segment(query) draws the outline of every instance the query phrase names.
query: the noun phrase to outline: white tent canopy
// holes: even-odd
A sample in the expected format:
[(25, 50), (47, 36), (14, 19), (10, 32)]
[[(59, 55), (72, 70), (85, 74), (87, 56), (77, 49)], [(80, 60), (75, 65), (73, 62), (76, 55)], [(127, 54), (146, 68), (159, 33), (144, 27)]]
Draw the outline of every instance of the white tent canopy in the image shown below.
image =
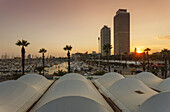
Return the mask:
[(170, 91), (170, 78), (168, 78), (164, 80), (158, 85), (157, 89), (158, 87), (158, 90), (163, 91)]
[(104, 108), (98, 103), (93, 100), (83, 97), (77, 96), (68, 96), (66, 97), (62, 97), (58, 99), (53, 100), (43, 106), (37, 111), (35, 112), (107, 112), (109, 111)]
[(170, 110), (170, 92), (162, 92), (162, 93), (155, 95), (151, 97), (142, 104), (138, 111), (139, 112), (169, 112)]
[(45, 79), (46, 78), (42, 76), (37, 74), (27, 74), (21, 77), (17, 80), (11, 80), (0, 83), (0, 112), (24, 112), (28, 110), (32, 105), (35, 102), (39, 99), (44, 92), (50, 85), (52, 82)]
[(158, 85), (159, 85), (161, 81), (164, 81), (162, 79), (156, 76), (152, 73), (148, 72), (142, 72), (138, 74), (137, 73), (136, 78), (140, 80), (148, 86), (152, 88), (156, 89)]
[(149, 72), (143, 72), (138, 74), (137, 74), (136, 78), (140, 80), (146, 84), (148, 86), (154, 89), (159, 91), (164, 92), (170, 91), (170, 78), (168, 78), (164, 80), (160, 78)]
[[(41, 112), (46, 112), (47, 110), (51, 112), (68, 112), (69, 109), (69, 112), (113, 112), (111, 108), (110, 107), (99, 93), (94, 88), (87, 79), (82, 76), (78, 74), (70, 73), (72, 74), (68, 74), (62, 77), (57, 81), (54, 84), (50, 89), (35, 106), (32, 110), (32, 112), (36, 112), (34, 111)], [(85, 108), (86, 106), (86, 110)]]
[(68, 74), (61, 77), (59, 81), (70, 80), (75, 80), (73, 79), (78, 80), (87, 81), (85, 77), (77, 73), (68, 73)]
[(115, 72), (111, 72), (104, 74), (104, 75), (97, 79), (97, 80), (100, 84), (106, 88), (108, 88), (117, 81), (124, 78), (125, 77), (120, 74)]
[(137, 79), (133, 78), (124, 78), (116, 82), (112, 85), (111, 85), (109, 89), (108, 89), (113, 96), (114, 96), (123, 104), (132, 112), (135, 112), (138, 108), (145, 100), (154, 95), (158, 93), (154, 91), (145, 85), (144, 83)]
[(33, 88), (27, 84), (20, 82), (21, 81), (9, 80), (11, 81), (7, 81), (0, 83), (0, 112), (23, 112), (27, 110), (37, 99), (36, 99), (38, 96), (39, 95), (36, 89)]
[(21, 81), (22, 81), (22, 82), (27, 84), (31, 86), (36, 89), (36, 90), (40, 92), (44, 91), (49, 87), (52, 82), (52, 81), (47, 80), (44, 76), (37, 74), (27, 74), (23, 76), (16, 80)]

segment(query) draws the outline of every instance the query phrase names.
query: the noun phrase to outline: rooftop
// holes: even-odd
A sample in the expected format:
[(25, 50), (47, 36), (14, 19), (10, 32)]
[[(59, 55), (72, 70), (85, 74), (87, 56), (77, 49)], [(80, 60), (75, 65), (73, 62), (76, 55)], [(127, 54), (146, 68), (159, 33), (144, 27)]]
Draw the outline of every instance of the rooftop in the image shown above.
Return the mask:
[(127, 13), (127, 9), (119, 9), (116, 13), (116, 14), (123, 13)]
[[(69, 73), (61, 77), (57, 80), (52, 81), (47, 79), (43, 76), (38, 74), (27, 74), (23, 76), (16, 80), (12, 80), (6, 81), (0, 83), (0, 112), (48, 112), (65, 112), (126, 112), (162, 112), (162, 110), (169, 111), (170, 97), (170, 79), (168, 78), (164, 80), (159, 78), (153, 74), (148, 72), (144, 72), (140, 73), (135, 76), (128, 78), (120, 74), (114, 72), (110, 72), (91, 80), (86, 79), (86, 77), (76, 73)], [(154, 104), (156, 108), (152, 108)]]

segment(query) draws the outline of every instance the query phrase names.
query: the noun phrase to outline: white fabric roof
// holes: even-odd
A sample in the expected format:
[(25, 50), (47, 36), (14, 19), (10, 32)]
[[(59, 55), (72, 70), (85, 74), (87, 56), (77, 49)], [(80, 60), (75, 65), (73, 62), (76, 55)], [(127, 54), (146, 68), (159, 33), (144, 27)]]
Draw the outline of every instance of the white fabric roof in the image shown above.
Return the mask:
[(164, 81), (162, 79), (156, 76), (152, 73), (148, 72), (142, 72), (138, 74), (137, 73), (136, 78), (140, 80), (148, 86), (155, 89), (156, 87), (157, 89), (157, 86), (161, 83), (159, 82)]
[(136, 78), (140, 80), (146, 84), (148, 86), (152, 88), (163, 92), (170, 91), (170, 78), (168, 78), (164, 80), (160, 78), (149, 72), (144, 72), (137, 74)]
[(158, 85), (157, 89), (158, 87), (158, 90), (163, 91), (170, 91), (170, 78), (168, 78), (164, 80)]
[(158, 93), (154, 91), (145, 85), (144, 83), (137, 79), (131, 78), (124, 78), (116, 82), (112, 85), (111, 85), (109, 89), (108, 89), (112, 95), (116, 97), (119, 101), (127, 107), (130, 111), (135, 112), (138, 108), (145, 100), (154, 95)]
[(91, 80), (94, 82), (92, 83), (96, 83), (95, 84), (98, 88), (99, 91), (103, 93), (102, 94), (106, 96), (112, 100), (115, 104), (116, 105), (118, 106), (121, 111), (122, 109), (122, 112), (130, 112), (128, 108), (124, 105), (114, 96), (107, 90), (109, 89), (107, 89), (103, 86), (96, 80)]
[(74, 79), (78, 80), (87, 81), (85, 77), (77, 73), (69, 73), (65, 75), (61, 77), (60, 76), (60, 81), (69, 80), (73, 80)]
[(83, 97), (77, 96), (67, 96), (69, 97), (64, 97), (57, 99), (53, 100), (50, 102), (46, 104), (37, 111), (35, 112), (107, 112), (109, 111), (104, 108), (99, 104), (93, 100)]
[[(86, 109), (86, 112), (113, 112), (109, 105), (106, 102), (103, 98), (94, 87), (93, 88), (91, 83), (85, 78), (81, 75), (72, 73), (70, 74), (68, 74), (62, 77), (57, 81), (56, 81), (50, 89), (35, 106), (32, 111), (33, 112), (37, 111), (38, 112), (46, 112), (46, 111), (51, 109), (52, 111), (50, 112), (68, 112), (68, 108), (69, 110), (69, 112), (85, 112)], [(88, 107), (88, 106), (90, 107), (85, 109), (85, 107)]]
[(53, 81), (49, 81), (44, 77), (40, 75), (36, 74), (27, 74), (21, 77), (17, 80), (11, 80), (0, 83), (0, 112), (24, 112), (28, 110), (32, 105), (35, 101), (37, 101), (44, 92), (50, 85), (52, 82)]
[(104, 75), (97, 79), (97, 80), (100, 84), (106, 88), (108, 88), (117, 81), (124, 78), (125, 77), (120, 74), (115, 72), (111, 72), (104, 74)]
[(142, 104), (138, 111), (139, 112), (169, 112), (170, 110), (170, 92), (162, 92), (162, 93), (155, 95), (151, 97)]
[(23, 112), (27, 110), (37, 99), (36, 99), (38, 96), (39, 95), (36, 89), (33, 88), (27, 84), (20, 82), (21, 81), (9, 80), (11, 81), (7, 81), (0, 83), (0, 112)]
[(23, 76), (16, 80), (21, 81), (31, 86), (36, 89), (36, 90), (40, 92), (44, 91), (49, 87), (52, 82), (52, 81), (47, 80), (44, 76), (37, 74), (27, 74)]

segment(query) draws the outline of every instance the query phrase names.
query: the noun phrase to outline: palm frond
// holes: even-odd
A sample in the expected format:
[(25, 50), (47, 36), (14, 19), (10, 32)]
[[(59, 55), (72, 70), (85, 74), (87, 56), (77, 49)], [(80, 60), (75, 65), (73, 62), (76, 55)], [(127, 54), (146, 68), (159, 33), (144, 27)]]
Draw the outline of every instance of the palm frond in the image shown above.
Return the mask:
[(16, 44), (16, 45), (21, 46), (27, 47), (30, 43), (25, 40), (21, 39), (23, 40), (18, 40)]
[(168, 52), (169, 50), (164, 48), (161, 52), (164, 53), (164, 52)]
[(71, 45), (67, 45), (63, 48), (66, 52), (66, 50), (71, 51), (72, 47)]
[(21, 41), (19, 39), (15, 44), (19, 46), (21, 46)]
[(30, 43), (28, 41), (25, 45), (26, 48)]
[(70, 50), (71, 52), (72, 47), (70, 44), (68, 47), (69, 52)]
[(66, 52), (67, 48), (66, 47), (63, 48)]
[(39, 50), (39, 53), (46, 53), (48, 51), (46, 49), (42, 48)]
[(147, 48), (143, 51), (147, 51), (147, 52), (151, 50), (150, 48)]
[(105, 53), (109, 53), (109, 52), (112, 48), (112, 47), (109, 43), (105, 43), (107, 44), (104, 44), (103, 49), (105, 52)]

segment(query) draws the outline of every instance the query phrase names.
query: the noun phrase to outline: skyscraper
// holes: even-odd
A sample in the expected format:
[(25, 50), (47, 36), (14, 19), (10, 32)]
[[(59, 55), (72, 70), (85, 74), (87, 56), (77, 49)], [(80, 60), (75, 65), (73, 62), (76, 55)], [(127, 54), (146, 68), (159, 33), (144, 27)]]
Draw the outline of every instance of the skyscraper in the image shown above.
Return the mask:
[(127, 53), (131, 52), (130, 51), (130, 16), (129, 11), (128, 13), (126, 9), (119, 9), (116, 13), (116, 15), (114, 17), (114, 55), (122, 54)]
[[(100, 52), (104, 57), (106, 54), (103, 49), (103, 46), (108, 43), (111, 44), (111, 32), (109, 27), (105, 25), (104, 26), (101, 30), (100, 33)], [(111, 53), (112, 52), (108, 53), (111, 54)]]

